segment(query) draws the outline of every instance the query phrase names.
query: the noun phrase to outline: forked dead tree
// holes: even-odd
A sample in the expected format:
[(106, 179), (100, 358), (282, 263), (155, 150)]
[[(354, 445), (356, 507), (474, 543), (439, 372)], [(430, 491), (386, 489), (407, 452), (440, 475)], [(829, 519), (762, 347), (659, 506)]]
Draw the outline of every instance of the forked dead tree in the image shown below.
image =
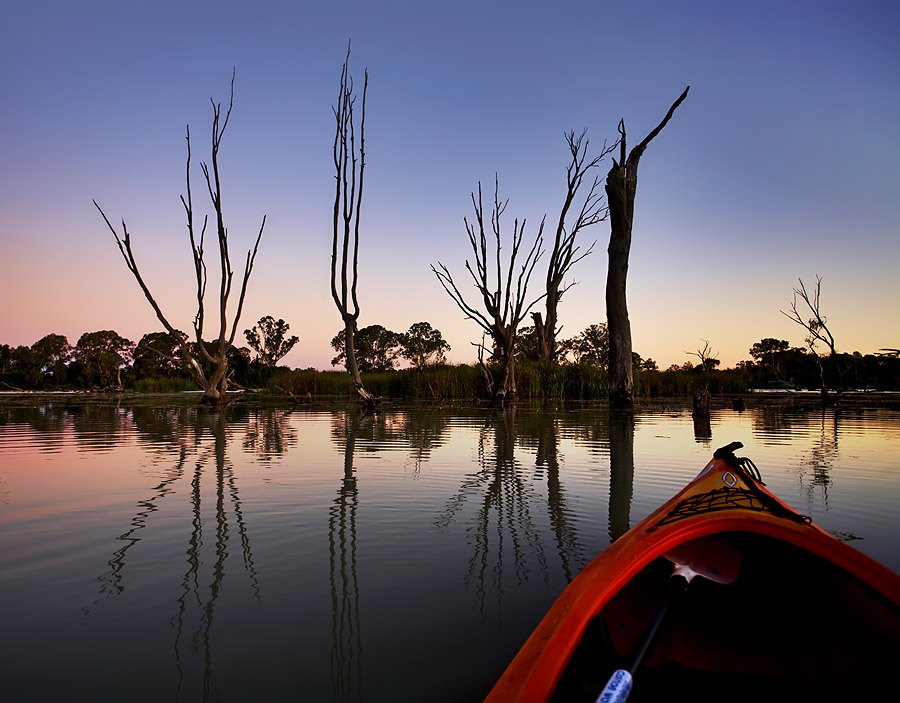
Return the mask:
[(545, 294), (526, 304), (527, 287), (532, 272), (542, 253), (541, 247), (544, 221), (542, 220), (537, 236), (516, 274), (526, 222), (514, 221), (510, 255), (504, 265), (501, 253), (501, 217), (509, 201), (499, 201), (499, 180), (495, 177), (494, 206), (490, 217), (492, 237), (490, 246), (485, 227), (481, 183), (478, 184), (478, 196), (471, 195), (475, 213), (475, 222), (464, 221), (474, 256), (475, 267), (467, 260), (465, 265), (482, 299), (483, 311), (467, 303), (446, 266), (440, 262), (432, 268), (443, 288), (468, 318), (474, 320), (492, 340), (502, 368), (501, 383), (495, 394), (499, 400), (512, 400), (517, 394), (515, 375), (515, 344), (518, 326), (531, 309)]
[(333, 245), (331, 263), (331, 293), (344, 323), (345, 363), (359, 399), (371, 408), (376, 404), (376, 398), (366, 391), (363, 385), (357, 363), (354, 336), (360, 311), (357, 295), (359, 232), (365, 162), (364, 128), (368, 73), (366, 69), (362, 96), (358, 150), (355, 139), (354, 110), (356, 99), (349, 70), (350, 45), (342, 68), (338, 101), (333, 110), (336, 128), (333, 151), (336, 185), (333, 216)]
[(693, 416), (710, 416), (710, 393), (709, 388), (710, 372), (720, 363), (716, 357), (710, 346), (709, 341), (704, 339), (704, 346), (693, 352), (684, 352), (690, 355), (695, 356), (700, 360), (700, 365), (702, 376), (702, 380), (695, 385), (693, 401)]
[[(196, 233), (191, 190), (191, 146), (189, 125), (187, 129), (186, 194), (180, 197), (186, 214), (196, 280), (197, 312), (193, 321), (195, 344), (187, 343), (188, 337), (169, 322), (145, 282), (133, 253), (130, 234), (123, 217), (121, 236), (97, 202), (93, 201), (115, 239), (127, 266), (136, 280), (159, 320), (173, 339), (180, 340), (177, 359), (156, 351), (175, 363), (184, 364), (203, 391), (202, 403), (219, 404), (225, 401), (229, 378), (228, 349), (232, 346), (237, 330), (248, 283), (266, 221), (264, 216), (253, 248), (247, 253), (237, 306), (229, 330), (228, 301), (232, 291), (233, 277), (228, 246), (228, 232), (224, 222), (218, 156), (221, 143), (233, 107), (234, 79), (232, 75), (230, 100), (227, 110), (222, 116), (221, 103), (210, 100), (213, 108), (211, 168), (205, 163), (200, 163), (215, 214), (220, 271), (220, 284), (218, 293), (219, 313), (219, 330), (217, 339), (209, 350), (203, 340), (207, 278), (204, 244), (209, 215), (204, 216), (199, 238)], [(203, 360), (213, 368), (210, 374), (203, 369)]]
[[(816, 348), (816, 344), (820, 342), (826, 345), (834, 362), (839, 378), (839, 386), (843, 386), (842, 375), (842, 369), (838, 359), (834, 338), (827, 326), (827, 320), (820, 310), (821, 277), (816, 275), (816, 288), (811, 295), (807, 290), (801, 278), (799, 280), (799, 288), (793, 289), (793, 298), (789, 312), (779, 311), (808, 332), (805, 341), (811, 353), (815, 355), (819, 367), (822, 395), (827, 396), (829, 390), (827, 385), (822, 358)], [(811, 316), (805, 319), (798, 309), (798, 299), (803, 301)]]
[(626, 281), (631, 242), (638, 163), (647, 146), (667, 124), (674, 112), (687, 96), (689, 85), (678, 99), (673, 103), (663, 120), (638, 146), (627, 152), (624, 120), (620, 120), (618, 128), (620, 136), (620, 158), (618, 162), (613, 158), (613, 165), (607, 175), (605, 188), (609, 207), (611, 232), (608, 250), (609, 262), (606, 291), (607, 321), (610, 341), (609, 358), (609, 404), (614, 409), (632, 410), (634, 406), (634, 387), (632, 363), (632, 338), (626, 298)]
[(571, 155), (567, 170), (567, 192), (558, 220), (553, 247), (550, 251), (546, 281), (545, 316), (538, 312), (531, 313), (534, 324), (538, 358), (547, 361), (554, 361), (558, 354), (556, 338), (561, 329), (557, 327), (558, 317), (558, 305), (565, 292), (575, 284), (574, 280), (566, 284), (564, 280), (574, 264), (590, 254), (596, 241), (583, 251), (576, 245), (576, 237), (581, 231), (606, 219), (609, 214), (603, 193), (599, 192), (600, 178), (595, 177), (573, 223), (567, 227), (567, 217), (588, 172), (599, 165), (605, 157), (614, 150), (616, 145), (609, 146), (604, 142), (600, 154), (588, 161), (587, 156), (589, 141), (585, 138), (586, 130), (576, 137), (574, 131), (564, 134)]

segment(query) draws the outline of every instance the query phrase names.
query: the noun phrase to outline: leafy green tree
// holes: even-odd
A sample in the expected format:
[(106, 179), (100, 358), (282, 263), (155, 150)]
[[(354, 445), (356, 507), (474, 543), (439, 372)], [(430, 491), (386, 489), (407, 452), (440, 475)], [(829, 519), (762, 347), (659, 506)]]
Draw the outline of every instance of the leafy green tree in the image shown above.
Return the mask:
[(82, 334), (74, 350), (74, 357), (93, 378), (99, 380), (99, 385), (105, 387), (115, 384), (121, 388), (121, 369), (130, 363), (133, 355), (135, 344), (111, 330), (103, 330), (95, 332)]
[(400, 353), (402, 357), (410, 361), (414, 367), (419, 368), (446, 362), (445, 352), (450, 350), (450, 346), (444, 339), (440, 331), (434, 328), (427, 322), (418, 322), (411, 325), (407, 333), (401, 336), (401, 346)]
[[(657, 362), (651, 358), (641, 359), (638, 365), (638, 370), (643, 371), (657, 371), (659, 370)], [(640, 359), (639, 355), (636, 356)]]
[(65, 382), (67, 373), (67, 366), (72, 359), (73, 349), (65, 336), (57, 334), (48, 334), (33, 344), (31, 350), (34, 356), (34, 362), (39, 368), (45, 382), (54, 385), (59, 385)]
[(14, 349), (7, 344), (2, 344), (0, 347), (0, 378), (5, 377), (12, 362), (12, 350)]
[(781, 354), (789, 349), (789, 342), (786, 340), (780, 340), (773, 338), (765, 338), (753, 344), (749, 350), (751, 357), (761, 366), (770, 366), (774, 375), (777, 380), (781, 380), (779, 358)]
[[(391, 370), (395, 368), (395, 363), (400, 355), (402, 336), (379, 325), (371, 325), (354, 331), (353, 341), (359, 372), (375, 372)], [(332, 360), (332, 365), (345, 364), (347, 360), (344, 337), (345, 333), (342, 329), (331, 341), (331, 345), (339, 353)]]
[(169, 332), (162, 331), (145, 334), (138, 343), (133, 353), (133, 369), (137, 378), (145, 378), (162, 377), (171, 378), (179, 375), (183, 372), (190, 376), (189, 362), (182, 352), (184, 346), (187, 342), (187, 337), (184, 333), (174, 334)]
[[(541, 356), (541, 349), (542, 339), (534, 325), (520, 328), (517, 333), (515, 345), (515, 354), (518, 359), (538, 360)], [(562, 343), (558, 344), (555, 343), (554, 349), (561, 354), (566, 353)], [(498, 358), (496, 346), (495, 345), (493, 357)]]
[(0, 369), (2, 369), (3, 387), (17, 389), (36, 388), (41, 384), (41, 377), (40, 368), (36, 362), (34, 353), (29, 347), (22, 345), (15, 347), (4, 345), (0, 353)]
[(250, 346), (257, 354), (259, 360), (267, 366), (274, 368), (279, 360), (285, 356), (300, 340), (297, 336), (286, 337), (290, 327), (282, 318), (275, 321), (272, 316), (266, 316), (261, 318), (254, 327), (243, 331)]
[(609, 362), (609, 335), (607, 326), (604, 322), (591, 325), (574, 337), (561, 342), (562, 350), (566, 353), (571, 353), (577, 363), (583, 363), (597, 366), (605, 369)]

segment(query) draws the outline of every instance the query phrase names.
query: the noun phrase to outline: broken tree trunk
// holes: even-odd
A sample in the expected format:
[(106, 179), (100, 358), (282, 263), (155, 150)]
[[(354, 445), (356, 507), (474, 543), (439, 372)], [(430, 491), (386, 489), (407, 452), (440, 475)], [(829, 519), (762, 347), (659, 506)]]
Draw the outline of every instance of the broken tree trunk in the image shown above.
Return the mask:
[(631, 242), (638, 163), (648, 144), (664, 127), (688, 94), (689, 85), (678, 99), (673, 103), (662, 122), (636, 147), (627, 153), (624, 120), (620, 120), (618, 128), (620, 136), (620, 158), (618, 162), (614, 159), (612, 167), (608, 173), (605, 187), (609, 212), (611, 230), (608, 250), (609, 262), (606, 290), (607, 321), (609, 334), (609, 403), (611, 408), (629, 410), (634, 408), (634, 388), (632, 364), (632, 338), (626, 298), (626, 282)]

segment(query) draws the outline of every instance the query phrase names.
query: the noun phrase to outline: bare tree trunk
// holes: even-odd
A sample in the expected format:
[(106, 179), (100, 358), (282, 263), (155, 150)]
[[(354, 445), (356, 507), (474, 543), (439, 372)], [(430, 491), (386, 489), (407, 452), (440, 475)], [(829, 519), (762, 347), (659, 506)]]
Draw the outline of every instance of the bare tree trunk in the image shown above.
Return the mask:
[(494, 397), (494, 384), (493, 377), (489, 369), (484, 362), (484, 354), (485, 348), (484, 346), (485, 336), (483, 333), (481, 344), (473, 343), (472, 344), (477, 347), (477, 357), (479, 368), (481, 369), (485, 382), (485, 386), (488, 397)]
[[(336, 185), (333, 218), (333, 244), (331, 264), (331, 286), (332, 296), (344, 323), (346, 365), (358, 398), (371, 409), (378, 400), (364, 389), (357, 363), (354, 336), (360, 311), (357, 296), (359, 232), (365, 162), (364, 132), (365, 128), (365, 110), (368, 76), (366, 70), (362, 97), (359, 150), (356, 149), (353, 117), (356, 98), (349, 72), (350, 43), (342, 69), (338, 105), (332, 109), (337, 123), (333, 149)], [(340, 269), (340, 282), (338, 282), (338, 269)]]
[[(190, 178), (191, 156), (190, 131), (187, 127), (186, 195), (180, 197), (186, 214), (196, 279), (197, 312), (193, 322), (195, 344), (188, 344), (186, 335), (170, 324), (142, 277), (132, 250), (130, 234), (123, 218), (121, 237), (96, 201), (93, 201), (115, 239), (125, 262), (166, 331), (180, 342), (180, 360), (157, 351), (162, 356), (176, 363), (183, 363), (204, 393), (201, 402), (217, 405), (225, 402), (229, 371), (227, 352), (233, 344), (239, 323), (248, 283), (266, 221), (264, 216), (253, 248), (247, 254), (238, 302), (229, 334), (227, 308), (232, 286), (233, 273), (228, 248), (228, 234), (223, 215), (218, 155), (220, 146), (233, 106), (234, 78), (233, 73), (229, 106), (222, 120), (221, 104), (213, 102), (211, 170), (204, 162), (201, 166), (215, 213), (221, 279), (218, 298), (219, 306), (219, 332), (215, 345), (214, 353), (210, 353), (203, 341), (207, 271), (204, 255), (204, 238), (209, 218), (205, 216), (199, 237), (195, 236)], [(213, 366), (213, 373), (207, 378), (200, 361), (205, 360)]]
[(567, 170), (567, 193), (559, 217), (553, 246), (550, 255), (546, 280), (545, 318), (538, 312), (532, 313), (538, 348), (538, 358), (545, 361), (555, 361), (557, 356), (558, 314), (558, 305), (565, 292), (575, 284), (574, 280), (567, 284), (563, 281), (573, 265), (591, 253), (594, 243), (581, 253), (575, 241), (579, 232), (606, 219), (608, 212), (602, 194), (597, 192), (600, 184), (599, 178), (595, 178), (575, 221), (569, 229), (566, 225), (567, 216), (588, 171), (597, 166), (615, 147), (604, 144), (600, 154), (587, 163), (586, 158), (589, 141), (584, 139), (586, 131), (576, 138), (573, 131), (565, 134), (570, 154), (570, 161)]
[(608, 173), (605, 187), (609, 209), (611, 232), (608, 250), (609, 262), (606, 290), (607, 321), (609, 334), (609, 402), (611, 408), (629, 410), (634, 408), (634, 388), (632, 364), (632, 339), (626, 299), (626, 284), (631, 242), (638, 163), (648, 144), (664, 127), (688, 94), (689, 86), (673, 104), (662, 121), (637, 147), (627, 153), (624, 120), (620, 120), (618, 129), (620, 136), (620, 162), (613, 161), (613, 166)]

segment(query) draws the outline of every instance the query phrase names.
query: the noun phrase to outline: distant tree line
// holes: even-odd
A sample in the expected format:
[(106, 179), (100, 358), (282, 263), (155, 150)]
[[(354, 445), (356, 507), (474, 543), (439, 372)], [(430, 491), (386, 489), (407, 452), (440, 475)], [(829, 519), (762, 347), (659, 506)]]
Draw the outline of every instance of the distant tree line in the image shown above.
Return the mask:
[[(48, 334), (30, 346), (0, 344), (0, 390), (127, 390), (149, 392), (169, 392), (197, 389), (187, 358), (179, 356), (179, 350), (190, 343), (165, 331), (146, 334), (136, 343), (109, 329), (82, 334), (74, 346), (61, 334)], [(730, 369), (719, 369), (719, 361), (710, 353), (708, 344), (697, 353), (699, 364), (689, 361), (660, 370), (656, 362), (632, 352), (632, 368), (638, 397), (691, 395), (699, 386), (715, 394), (748, 392), (753, 389), (785, 390), (820, 389), (823, 374), (832, 388), (900, 391), (900, 349), (884, 349), (875, 354), (839, 353), (822, 358), (807, 348), (792, 347), (787, 340), (765, 338), (749, 347), (749, 358)], [(376, 324), (359, 329), (353, 334), (360, 372), (380, 396), (489, 398), (491, 394), (483, 375), (485, 370), (499, 384), (507, 372), (499, 353), (490, 355), (482, 364), (448, 365), (445, 354), (450, 348), (439, 331), (426, 322), (417, 322), (402, 334)], [(516, 383), (522, 397), (605, 398), (608, 394), (609, 335), (605, 323), (596, 323), (571, 338), (560, 340), (558, 359), (549, 363), (541, 357), (534, 327), (522, 328), (516, 340)], [(277, 364), (298, 342), (298, 337), (288, 335), (290, 325), (267, 315), (244, 333), (249, 346), (228, 346), (229, 386), (291, 393), (297, 396), (353, 393), (350, 377), (345, 372), (291, 369)], [(336, 354), (331, 364), (338, 366), (345, 362), (342, 330), (331, 340)], [(203, 356), (194, 348), (191, 359)], [(217, 341), (204, 342), (214, 349)]]

